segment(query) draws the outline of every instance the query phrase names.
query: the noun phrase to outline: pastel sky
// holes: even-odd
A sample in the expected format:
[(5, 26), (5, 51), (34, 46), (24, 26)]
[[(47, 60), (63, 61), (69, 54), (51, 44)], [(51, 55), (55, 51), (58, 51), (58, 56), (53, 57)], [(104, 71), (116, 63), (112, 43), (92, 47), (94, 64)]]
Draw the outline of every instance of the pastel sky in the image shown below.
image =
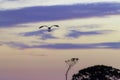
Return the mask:
[[(120, 69), (119, 60), (120, 56), (119, 52), (120, 52), (120, 14), (120, 1), (118, 0), (80, 0), (59, 0), (61, 1), (53, 0), (0, 0), (0, 66), (0, 80), (60, 80), (64, 79), (64, 74), (67, 66), (65, 65), (64, 61), (72, 57), (76, 57), (80, 58), (80, 61), (71, 72), (70, 74), (76, 73), (80, 69), (92, 65), (99, 64), (103, 64), (113, 66)], [(55, 25), (59, 25), (59, 28), (54, 28), (51, 32), (47, 32), (47, 28), (38, 29), (42, 25), (49, 25), (47, 26)]]
[(86, 3), (101, 2), (116, 2), (120, 3), (120, 1), (118, 0), (0, 0), (0, 9), (11, 9), (22, 8), (26, 7), (41, 6), (45, 6), (60, 5), (68, 5), (73, 4)]

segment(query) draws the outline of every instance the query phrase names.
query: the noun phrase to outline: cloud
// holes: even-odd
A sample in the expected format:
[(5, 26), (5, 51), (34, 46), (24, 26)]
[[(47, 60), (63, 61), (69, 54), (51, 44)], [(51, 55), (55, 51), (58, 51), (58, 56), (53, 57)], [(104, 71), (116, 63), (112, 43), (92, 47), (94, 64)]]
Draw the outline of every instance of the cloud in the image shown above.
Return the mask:
[(31, 7), (19, 9), (14, 10), (10, 10), (0, 11), (0, 27), (9, 27), (13, 25), (28, 23), (35, 22), (51, 21), (60, 20), (73, 19), (78, 18), (82, 18), (99, 17), (103, 17), (109, 15), (116, 15), (120, 14), (120, 3), (92, 3), (90, 4), (83, 4), (71, 5), (67, 5), (51, 6), (45, 6)]
[(33, 36), (37, 36), (41, 38), (40, 39), (44, 40), (49, 39), (55, 39), (57, 38), (51, 35), (53, 34), (49, 34), (51, 33), (46, 30), (37, 30), (39, 31), (35, 31), (22, 33), (18, 34), (21, 35), (25, 37)]
[(1, 42), (0, 45), (1, 46), (2, 46)]
[(96, 44), (96, 46), (101, 46), (102, 48), (102, 46), (107, 48), (116, 49), (120, 49), (120, 42), (112, 42), (110, 43), (109, 41), (108, 43), (104, 43)]
[(92, 25), (84, 25), (79, 28), (81, 28), (92, 29), (96, 29), (101, 27), (103, 25), (94, 24), (90, 24)]
[(1, 46), (3, 45), (7, 45), (7, 46), (19, 49), (22, 49), (29, 48), (29, 45), (24, 44), (19, 42), (11, 42), (13, 41), (7, 42), (2, 42), (4, 41), (0, 42)]
[(0, 0), (0, 9), (6, 10), (7, 9), (15, 9), (27, 7), (36, 6), (45, 6), (60, 5), (68, 5), (73, 4), (84, 3), (88, 3), (103, 2), (116, 2), (120, 3), (120, 1), (118, 0)]
[(2, 0), (1, 2), (13, 1), (22, 1), (20, 0)]
[(61, 43), (49, 44), (45, 44), (31, 45), (31, 46), (24, 44), (16, 42), (5, 42), (7, 43), (3, 42), (2, 44), (8, 45), (8, 46), (20, 49), (36, 48), (40, 48), (51, 49), (120, 49), (120, 42), (108, 42), (100, 43), (86, 44), (79, 44), (65, 43)]
[(30, 47), (33, 48), (42, 48), (55, 49), (120, 49), (120, 42), (105, 42), (107, 43), (103, 43), (89, 44), (77, 44), (65, 43), (61, 44), (63, 43), (59, 44), (50, 44), (35, 46)]
[[(114, 30), (104, 30), (90, 31), (85, 31), (73, 30), (69, 30), (69, 32), (64, 34), (63, 37), (72, 38), (79, 38), (80, 36), (84, 36), (97, 35), (105, 34), (113, 31)], [(36, 36), (41, 37), (39, 38), (43, 40), (50, 39), (56, 39), (60, 38), (56, 36), (52, 36), (55, 35), (51, 33), (53, 32), (49, 32), (46, 30), (37, 30), (39, 31), (34, 31), (21, 33), (18, 34), (25, 37)], [(54, 29), (53, 30), (54, 32)]]
[(112, 30), (104, 30), (92, 31), (83, 31), (85, 32), (76, 30), (71, 30), (66, 36), (66, 37), (77, 38), (81, 36), (86, 36), (93, 35), (97, 35), (106, 34), (104, 33), (112, 32)]
[(22, 33), (19, 34), (27, 37), (28, 36), (40, 36), (42, 34), (46, 34), (44, 33), (48, 31), (46, 30), (39, 30), (37, 31), (28, 32)]

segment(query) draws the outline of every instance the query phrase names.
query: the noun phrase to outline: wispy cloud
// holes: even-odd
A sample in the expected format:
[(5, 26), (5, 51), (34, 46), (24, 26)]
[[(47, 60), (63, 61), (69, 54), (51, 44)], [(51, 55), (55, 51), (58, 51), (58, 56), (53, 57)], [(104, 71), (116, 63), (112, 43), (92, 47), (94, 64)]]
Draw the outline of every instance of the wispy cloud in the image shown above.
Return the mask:
[[(81, 36), (85, 36), (98, 35), (107, 34), (113, 32), (113, 30), (103, 30), (89, 31), (82, 31), (74, 29), (75, 30), (68, 30), (68, 33), (66, 33), (62, 36), (64, 37), (71, 38), (79, 38)], [(52, 39), (59, 39), (59, 37), (53, 35), (52, 32), (48, 32), (47, 30), (37, 30), (39, 31), (34, 31), (21, 33), (17, 34), (25, 37), (38, 36), (41, 40)], [(59, 31), (58, 30), (58, 32), (59, 32)]]
[(90, 25), (84, 25), (79, 27), (81, 28), (92, 29), (96, 29), (101, 27), (103, 25), (92, 24)]
[(103, 48), (108, 49), (120, 49), (120, 42), (105, 42), (107, 43), (103, 43), (89, 44), (73, 44), (69, 43), (57, 44), (49, 44), (37, 46), (31, 46), (31, 48), (44, 48), (57, 49), (94, 49), (92, 48), (96, 49), (94, 48), (103, 49), (101, 48), (105, 49)]
[(85, 32), (76, 30), (71, 30), (69, 34), (68, 32), (68, 36), (67, 34), (66, 37), (77, 38), (81, 36), (87, 36), (94, 35), (98, 35), (105, 34), (109, 32), (112, 32), (112, 30), (103, 30), (99, 31), (101, 30), (97, 31), (85, 31), (87, 32), (83, 31)]
[(10, 26), (20, 24), (34, 22), (51, 21), (60, 20), (71, 19), (78, 18), (82, 18), (99, 17), (103, 17), (109, 15), (116, 15), (120, 14), (120, 4), (118, 3), (92, 3), (90, 4), (81, 4), (73, 5), (69, 5), (63, 6), (65, 5), (57, 6), (50, 6), (44, 7), (46, 6), (42, 7), (40, 6), (36, 7), (22, 8), (23, 9), (12, 10), (0, 11), (0, 27)]
[(26, 7), (41, 6), (45, 6), (60, 5), (67, 5), (74, 4), (85, 3), (89, 3), (104, 2), (115, 2), (119, 3), (120, 1), (118, 0), (91, 0), (93, 1), (89, 0), (0, 0), (0, 9), (6, 10), (7, 9), (17, 9)]
[(86, 44), (79, 44), (65, 43), (51, 44), (45, 44), (33, 45), (31, 46), (20, 43), (14, 42), (9, 42), (7, 43), (3, 43), (11, 47), (17, 48), (20, 49), (37, 48), (41, 48), (50, 49), (120, 49), (120, 42), (108, 42), (100, 43)]
[(3, 45), (7, 45), (7, 46), (19, 49), (22, 49), (29, 48), (29, 45), (24, 44), (19, 42), (15, 42), (9, 41), (11, 42), (0, 42), (1, 46)]
[(51, 35), (53, 34), (49, 34), (51, 33), (46, 30), (39, 30), (37, 31), (28, 32), (24, 33), (20, 33), (19, 35), (27, 37), (32, 36), (37, 36), (42, 40), (51, 39), (55, 39), (57, 38)]

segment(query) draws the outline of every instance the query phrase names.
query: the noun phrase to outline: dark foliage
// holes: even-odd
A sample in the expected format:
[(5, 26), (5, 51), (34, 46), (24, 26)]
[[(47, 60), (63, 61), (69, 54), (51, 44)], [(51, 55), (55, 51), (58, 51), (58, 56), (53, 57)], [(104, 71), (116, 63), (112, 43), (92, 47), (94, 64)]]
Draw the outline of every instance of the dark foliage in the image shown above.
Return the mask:
[(115, 68), (113, 68), (109, 66), (99, 65), (94, 66), (90, 67), (80, 70), (79, 73), (73, 75), (72, 80), (120, 80), (120, 70)]

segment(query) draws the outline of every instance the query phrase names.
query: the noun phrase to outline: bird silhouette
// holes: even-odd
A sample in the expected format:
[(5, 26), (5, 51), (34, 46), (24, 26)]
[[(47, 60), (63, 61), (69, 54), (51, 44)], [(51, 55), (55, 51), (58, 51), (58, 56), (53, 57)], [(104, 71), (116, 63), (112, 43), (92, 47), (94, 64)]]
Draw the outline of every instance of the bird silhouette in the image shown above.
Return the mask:
[(59, 27), (59, 25), (53, 25), (49, 27), (50, 26), (44, 25), (42, 26), (40, 26), (39, 29), (44, 28), (42, 27), (47, 27), (48, 28), (48, 32), (51, 32), (52, 31), (52, 27)]

